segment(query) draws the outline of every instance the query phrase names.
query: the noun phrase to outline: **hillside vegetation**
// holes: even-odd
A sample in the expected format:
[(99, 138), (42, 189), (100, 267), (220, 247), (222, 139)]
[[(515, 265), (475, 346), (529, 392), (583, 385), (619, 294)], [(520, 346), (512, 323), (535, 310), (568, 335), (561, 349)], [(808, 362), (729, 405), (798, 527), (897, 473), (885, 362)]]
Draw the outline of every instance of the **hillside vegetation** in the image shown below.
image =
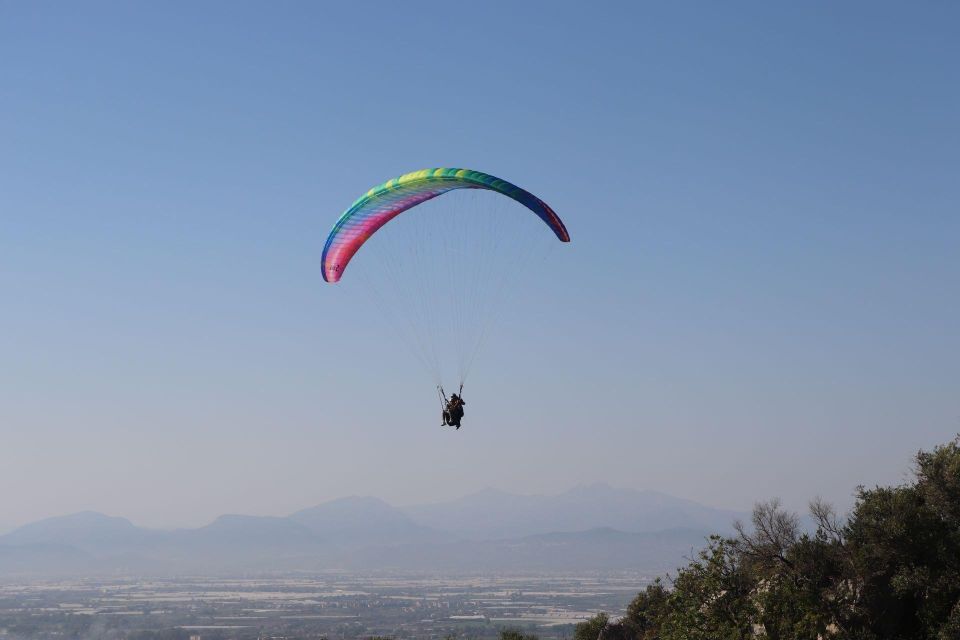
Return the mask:
[(844, 520), (828, 505), (816, 499), (809, 507), (816, 526), (815, 533), (802, 533), (797, 515), (784, 510), (776, 499), (756, 505), (749, 524), (739, 524), (733, 537), (712, 536), (705, 550), (674, 574), (649, 586), (634, 599), (623, 618), (611, 624), (604, 613), (576, 627), (575, 640), (735, 640), (744, 638), (867, 640), (951, 640), (960, 638), (960, 439), (916, 455), (912, 480), (898, 487), (858, 488), (855, 506)]

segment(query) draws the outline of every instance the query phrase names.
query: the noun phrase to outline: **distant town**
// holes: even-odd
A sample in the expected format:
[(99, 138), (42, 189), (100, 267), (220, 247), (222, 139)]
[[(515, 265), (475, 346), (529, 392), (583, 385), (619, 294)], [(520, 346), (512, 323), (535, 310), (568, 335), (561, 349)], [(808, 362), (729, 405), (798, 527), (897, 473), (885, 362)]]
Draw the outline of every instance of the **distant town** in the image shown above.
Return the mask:
[(328, 575), (267, 577), (147, 579), (111, 578), (0, 583), (0, 637), (5, 640), (71, 638), (114, 640), (214, 640), (345, 639), (387, 636), (394, 638), (496, 638), (505, 627), (536, 633), (540, 638), (571, 638), (575, 624), (602, 610), (619, 615), (637, 592), (652, 580), (650, 575), (612, 573), (565, 575), (500, 575), (445, 577), (426, 575)]

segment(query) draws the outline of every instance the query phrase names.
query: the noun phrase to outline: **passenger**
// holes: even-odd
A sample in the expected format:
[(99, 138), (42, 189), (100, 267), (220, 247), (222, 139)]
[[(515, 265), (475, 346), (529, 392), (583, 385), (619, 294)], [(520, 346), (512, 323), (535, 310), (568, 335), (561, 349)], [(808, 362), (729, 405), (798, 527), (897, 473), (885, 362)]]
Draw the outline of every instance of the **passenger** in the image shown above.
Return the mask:
[(461, 421), (464, 415), (464, 408), (465, 402), (458, 394), (454, 393), (449, 400), (443, 412), (443, 425), (450, 426), (454, 426), (458, 431), (461, 426)]

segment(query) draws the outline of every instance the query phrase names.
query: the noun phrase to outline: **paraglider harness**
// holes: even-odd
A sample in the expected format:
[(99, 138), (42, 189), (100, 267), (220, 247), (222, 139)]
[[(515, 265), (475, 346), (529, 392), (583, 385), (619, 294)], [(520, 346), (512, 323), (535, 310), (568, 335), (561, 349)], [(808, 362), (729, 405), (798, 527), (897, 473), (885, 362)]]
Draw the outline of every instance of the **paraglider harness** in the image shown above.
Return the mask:
[(437, 387), (440, 398), (442, 410), (442, 424), (446, 426), (454, 426), (459, 431), (464, 413), (463, 407), (465, 403), (460, 395), (462, 392), (463, 384), (461, 384), (459, 390), (459, 394), (452, 394), (452, 398), (448, 399), (441, 384)]

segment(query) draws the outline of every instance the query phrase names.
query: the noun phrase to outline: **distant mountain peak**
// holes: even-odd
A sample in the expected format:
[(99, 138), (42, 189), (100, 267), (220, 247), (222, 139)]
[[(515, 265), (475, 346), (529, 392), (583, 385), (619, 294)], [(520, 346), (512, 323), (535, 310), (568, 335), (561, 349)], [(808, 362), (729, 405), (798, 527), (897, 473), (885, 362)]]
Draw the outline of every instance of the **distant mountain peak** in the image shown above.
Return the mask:
[(684, 528), (729, 531), (733, 521), (742, 514), (707, 506), (659, 492), (614, 487), (605, 482), (594, 482), (573, 487), (561, 493), (552, 495), (519, 495), (488, 488), (460, 499), (446, 502), (405, 507), (404, 511), (417, 522), (436, 529), (452, 530), (458, 535), (475, 540), (531, 535), (548, 531), (581, 531), (603, 527), (609, 527), (626, 532), (649, 532), (663, 529)]
[(97, 529), (106, 528), (132, 530), (137, 528), (127, 518), (111, 516), (95, 511), (87, 510), (61, 516), (55, 516), (39, 520), (22, 526), (7, 535), (13, 535), (20, 531), (56, 530)]
[(408, 519), (405, 515), (397, 509), (379, 498), (367, 496), (349, 496), (321, 503), (315, 506), (300, 510), (290, 515), (291, 519), (302, 521), (306, 519), (341, 519), (345, 518), (358, 519), (366, 519), (372, 516), (385, 517), (393, 519)]
[(291, 514), (288, 519), (304, 526), (317, 535), (334, 542), (351, 543), (361, 542), (365, 543), (380, 542), (397, 544), (425, 538), (436, 539), (443, 536), (428, 528), (420, 525), (399, 509), (378, 498), (363, 496), (352, 496), (329, 501)]
[(62, 516), (51, 517), (24, 525), (5, 535), (0, 537), (0, 544), (20, 545), (25, 544), (43, 544), (79, 546), (87, 549), (97, 547), (129, 544), (154, 533), (137, 527), (125, 518), (110, 516), (94, 511), (84, 511)]

